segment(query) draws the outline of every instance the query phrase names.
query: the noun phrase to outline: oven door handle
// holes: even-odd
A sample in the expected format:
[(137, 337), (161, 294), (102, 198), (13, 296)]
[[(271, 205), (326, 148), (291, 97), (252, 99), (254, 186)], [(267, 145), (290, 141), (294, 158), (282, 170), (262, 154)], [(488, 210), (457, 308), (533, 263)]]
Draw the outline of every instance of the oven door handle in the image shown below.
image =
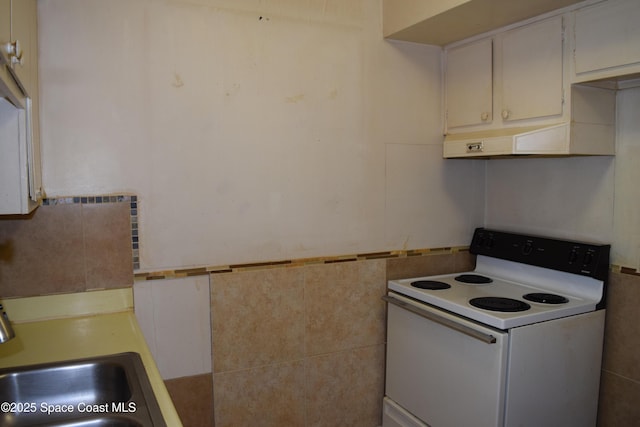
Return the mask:
[(492, 335), (479, 331), (468, 326), (454, 321), (429, 311), (423, 310), (413, 305), (387, 295), (386, 295), (381, 298), (387, 302), (395, 305), (411, 312), (417, 315), (440, 324), (446, 327), (450, 328), (474, 338), (475, 338), (488, 344), (493, 344), (497, 342), (496, 338)]

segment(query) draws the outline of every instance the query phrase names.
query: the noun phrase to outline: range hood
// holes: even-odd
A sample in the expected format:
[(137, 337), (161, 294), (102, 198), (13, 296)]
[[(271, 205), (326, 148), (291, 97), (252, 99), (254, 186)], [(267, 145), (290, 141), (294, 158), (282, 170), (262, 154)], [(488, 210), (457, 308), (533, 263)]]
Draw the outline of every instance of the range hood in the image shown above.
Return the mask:
[(444, 135), (443, 158), (492, 158), (520, 156), (548, 157), (591, 155), (615, 155), (615, 90), (573, 85), (571, 92), (570, 117), (565, 121), (548, 125), (521, 127), (505, 127), (479, 131)]
[(564, 123), (558, 125), (536, 128), (514, 128), (464, 134), (446, 135), (444, 143), (444, 158), (455, 158), (478, 157), (482, 158), (512, 156), (538, 156), (614, 155), (614, 125), (593, 125), (587, 126), (577, 123)]

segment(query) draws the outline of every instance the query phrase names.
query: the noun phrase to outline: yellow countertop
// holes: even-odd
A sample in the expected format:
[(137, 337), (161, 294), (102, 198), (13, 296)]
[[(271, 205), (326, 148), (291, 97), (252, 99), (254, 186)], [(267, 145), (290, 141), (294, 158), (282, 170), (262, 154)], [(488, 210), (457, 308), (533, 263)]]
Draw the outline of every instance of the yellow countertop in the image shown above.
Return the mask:
[(136, 352), (140, 354), (159, 405), (167, 425), (171, 427), (181, 427), (182, 425), (153, 358), (145, 341), (133, 311), (133, 300), (130, 289), (118, 289), (120, 290), (87, 292), (80, 294), (59, 295), (5, 300), (3, 304), (8, 315), (12, 322), (17, 337), (8, 342), (0, 345), (0, 368), (36, 364), (127, 352)]

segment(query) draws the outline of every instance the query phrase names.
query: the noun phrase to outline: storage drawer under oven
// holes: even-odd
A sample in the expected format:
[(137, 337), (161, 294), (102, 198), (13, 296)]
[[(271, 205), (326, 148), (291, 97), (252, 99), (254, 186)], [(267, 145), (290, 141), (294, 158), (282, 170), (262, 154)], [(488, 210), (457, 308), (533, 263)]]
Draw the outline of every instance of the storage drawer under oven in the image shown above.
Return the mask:
[(508, 341), (509, 337), (506, 332), (487, 327), (392, 292), (385, 299), (388, 303), (387, 338), (386, 396), (428, 425), (440, 427), (458, 427), (462, 426), (489, 427), (501, 426), (503, 422), (503, 408), (505, 393)]

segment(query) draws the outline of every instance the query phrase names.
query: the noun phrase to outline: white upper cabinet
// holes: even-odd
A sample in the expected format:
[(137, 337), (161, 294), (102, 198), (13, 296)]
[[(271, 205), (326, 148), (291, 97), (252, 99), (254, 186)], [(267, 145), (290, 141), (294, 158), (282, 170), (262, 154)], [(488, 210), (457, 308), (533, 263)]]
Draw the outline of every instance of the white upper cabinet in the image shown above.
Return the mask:
[(9, 99), (14, 105), (25, 108), (24, 97), (34, 98), (37, 91), (37, 74), (38, 70), (37, 59), (38, 52), (37, 45), (37, 5), (36, 0), (0, 0), (0, 96)]
[(22, 99), (23, 94), (15, 78), (13, 73), (11, 56), (7, 53), (7, 48), (11, 46), (12, 36), (11, 29), (11, 23), (12, 17), (11, 10), (12, 0), (0, 0), (0, 97), (7, 98), (15, 105), (24, 107), (24, 103)]
[(36, 1), (30, 0), (12, 0), (11, 17), (11, 40), (16, 47), (17, 52), (14, 55), (18, 58), (13, 61), (12, 67), (23, 93), (28, 97), (32, 97), (37, 83), (37, 6)]
[(37, 20), (37, 0), (0, 0), (0, 214), (27, 214), (37, 207), (43, 196), (41, 172), (38, 105)]
[(452, 133), (485, 130), (516, 126), (529, 126), (556, 122), (562, 118), (564, 110), (563, 38), (563, 20), (560, 15), (506, 31), (471, 43), (445, 47), (445, 85), (446, 133)]
[(493, 43), (492, 39), (486, 39), (473, 43), (453, 48), (447, 51), (447, 71), (445, 81), (445, 87), (447, 111), (447, 122), (449, 127), (458, 127), (491, 123), (493, 115), (493, 68), (492, 59)]
[(502, 38), (502, 89), (501, 118), (506, 121), (513, 121), (556, 116), (561, 116), (563, 111), (563, 26), (561, 17), (556, 17), (506, 32)]
[(572, 77), (574, 82), (582, 82), (590, 80), (615, 77), (640, 73), (640, 0), (611, 0), (580, 9), (574, 12), (574, 29), (575, 41), (573, 62), (574, 70)]

